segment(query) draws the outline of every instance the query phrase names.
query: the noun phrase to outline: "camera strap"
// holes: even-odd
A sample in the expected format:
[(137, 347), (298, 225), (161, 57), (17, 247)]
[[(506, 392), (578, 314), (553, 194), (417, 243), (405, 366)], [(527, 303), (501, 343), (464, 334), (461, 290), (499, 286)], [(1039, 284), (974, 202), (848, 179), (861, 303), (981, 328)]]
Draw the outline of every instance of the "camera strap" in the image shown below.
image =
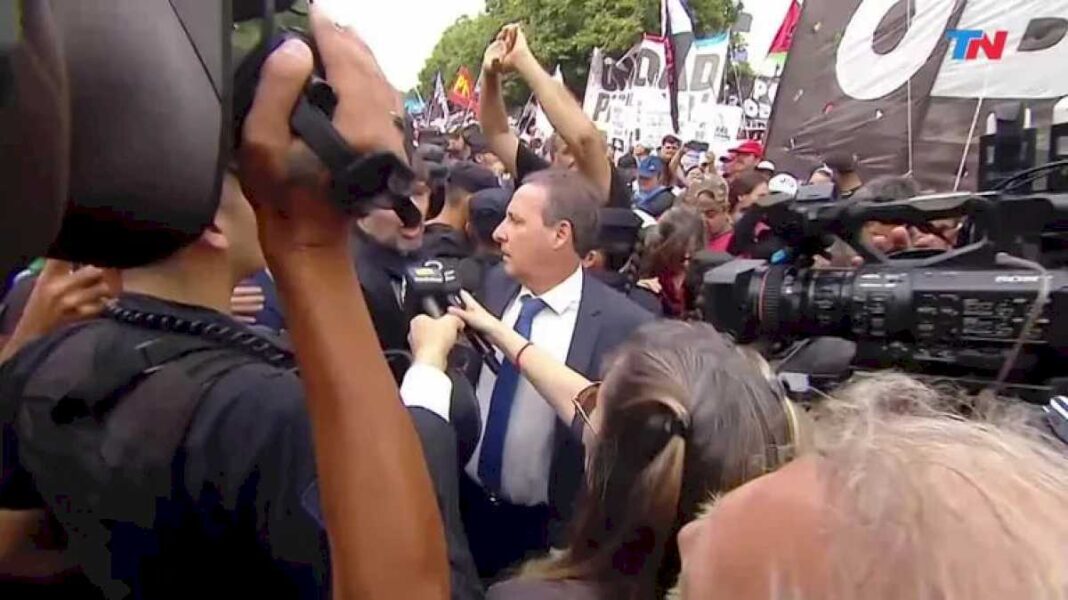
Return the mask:
[[(314, 76), (298, 102), (290, 119), (291, 127), (327, 167), (331, 174), (335, 200), (342, 206), (348, 207), (369, 202), (375, 207), (394, 210), (406, 227), (416, 226), (422, 219), (422, 215), (411, 200), (414, 172), (391, 152), (385, 151), (360, 155), (353, 150), (333, 125), (331, 119), (337, 100), (328, 83)], [(410, 130), (403, 118), (392, 114), (393, 124), (405, 133), (405, 151), (410, 162), (413, 152)]]

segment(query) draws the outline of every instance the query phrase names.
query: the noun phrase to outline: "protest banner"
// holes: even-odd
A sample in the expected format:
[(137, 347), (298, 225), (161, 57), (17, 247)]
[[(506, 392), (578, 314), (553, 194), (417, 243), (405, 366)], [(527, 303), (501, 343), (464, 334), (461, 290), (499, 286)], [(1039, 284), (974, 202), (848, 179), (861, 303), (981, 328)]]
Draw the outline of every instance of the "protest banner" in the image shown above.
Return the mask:
[(767, 147), (772, 160), (781, 167), (802, 175), (820, 163), (824, 155), (838, 150), (858, 155), (863, 177), (910, 173), (928, 188), (944, 191), (974, 188), (978, 161), (978, 137), (984, 133), (987, 117), (996, 105), (1009, 101), (1023, 102), (1032, 110), (1034, 127), (1048, 129), (1056, 103), (1068, 95), (1068, 78), (1057, 76), (1068, 61), (1068, 0), (1023, 0), (1008, 3), (988, 0), (914, 2), (911, 13), (892, 0), (806, 1), (775, 102)]
[(667, 86), (665, 53), (663, 39), (656, 36), (647, 36), (618, 60), (607, 57), (597, 48), (593, 54), (584, 102), (584, 111), (608, 137), (610, 145), (617, 151), (637, 143), (657, 147), (665, 134), (676, 133), (685, 140), (701, 140), (716, 146), (732, 143), (736, 139), (743, 122), (742, 107), (719, 106), (716, 102), (720, 92), (729, 44), (728, 35), (722, 34), (714, 37), (695, 40), (686, 58), (686, 67), (679, 81), (679, 111), (680, 131), (673, 132)]

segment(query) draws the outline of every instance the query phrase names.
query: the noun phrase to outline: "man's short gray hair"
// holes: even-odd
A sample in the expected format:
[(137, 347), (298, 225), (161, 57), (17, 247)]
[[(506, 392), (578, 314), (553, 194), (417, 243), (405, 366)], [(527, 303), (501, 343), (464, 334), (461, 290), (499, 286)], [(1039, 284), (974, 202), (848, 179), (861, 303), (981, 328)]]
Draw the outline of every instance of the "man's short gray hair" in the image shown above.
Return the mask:
[(599, 232), (599, 212), (602, 194), (579, 172), (562, 169), (548, 169), (531, 174), (524, 181), (524, 185), (538, 186), (546, 191), (547, 203), (542, 216), (547, 227), (566, 221), (571, 225), (574, 248), (579, 257), (583, 257), (590, 251), (596, 248)]

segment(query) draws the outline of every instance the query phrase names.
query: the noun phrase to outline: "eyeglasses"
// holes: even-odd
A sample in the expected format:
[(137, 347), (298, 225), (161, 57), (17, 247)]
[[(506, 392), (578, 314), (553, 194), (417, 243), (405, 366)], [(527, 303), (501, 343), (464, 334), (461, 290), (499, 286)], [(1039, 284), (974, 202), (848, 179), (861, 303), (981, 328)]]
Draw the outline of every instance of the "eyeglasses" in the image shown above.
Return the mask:
[(590, 416), (597, 406), (599, 393), (601, 386), (601, 382), (595, 382), (590, 385), (578, 393), (572, 400), (576, 413), (585, 427), (589, 430), (592, 435), (596, 437), (598, 432), (592, 423)]

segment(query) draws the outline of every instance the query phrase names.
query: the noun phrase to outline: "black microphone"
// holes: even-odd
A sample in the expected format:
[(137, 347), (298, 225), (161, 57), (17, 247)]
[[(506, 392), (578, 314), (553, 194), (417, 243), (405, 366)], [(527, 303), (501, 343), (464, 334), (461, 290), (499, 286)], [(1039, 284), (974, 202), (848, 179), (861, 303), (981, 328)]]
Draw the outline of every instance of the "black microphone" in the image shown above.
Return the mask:
[[(426, 314), (434, 318), (440, 318), (448, 312), (442, 305), (464, 307), (459, 295), (461, 287), (454, 262), (441, 259), (431, 259), (407, 269), (407, 278), (410, 292), (420, 299), (420, 304)], [(485, 365), (496, 375), (499, 371), (501, 366), (493, 346), (479, 333), (469, 328), (464, 328), (465, 335), (475, 350), (480, 354)]]

